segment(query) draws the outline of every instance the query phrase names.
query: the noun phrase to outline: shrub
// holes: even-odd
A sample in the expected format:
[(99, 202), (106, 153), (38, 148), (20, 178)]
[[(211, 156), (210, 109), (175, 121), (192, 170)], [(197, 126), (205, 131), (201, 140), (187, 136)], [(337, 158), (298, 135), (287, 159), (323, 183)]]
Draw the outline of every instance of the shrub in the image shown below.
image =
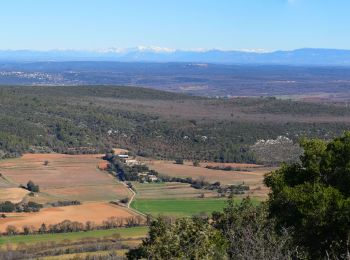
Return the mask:
[(48, 204), (53, 207), (61, 207), (75, 205), (81, 205), (81, 202), (77, 200), (72, 200), (74, 201), (59, 201)]
[(121, 199), (120, 202), (126, 204), (129, 202), (129, 198), (126, 197), (126, 198)]
[(39, 192), (40, 188), (39, 190), (39, 186), (34, 184), (35, 183), (30, 180), (27, 184), (27, 189), (32, 192)]
[(199, 161), (198, 160), (194, 160), (193, 163), (194, 168), (195, 167), (199, 167), (200, 165)]
[(0, 211), (3, 212), (14, 212), (16, 207), (16, 205), (9, 201), (4, 201), (6, 202), (0, 203)]
[(182, 164), (180, 165), (184, 164), (184, 160), (180, 158), (179, 158), (175, 160), (175, 164)]

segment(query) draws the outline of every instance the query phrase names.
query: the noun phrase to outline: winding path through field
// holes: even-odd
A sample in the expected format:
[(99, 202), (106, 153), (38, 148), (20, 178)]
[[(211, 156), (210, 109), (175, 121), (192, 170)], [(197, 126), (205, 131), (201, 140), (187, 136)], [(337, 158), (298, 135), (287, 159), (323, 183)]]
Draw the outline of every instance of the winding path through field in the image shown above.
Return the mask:
[(136, 213), (145, 217), (146, 217), (146, 214), (143, 213), (131, 207), (130, 206), (136, 195), (136, 192), (131, 188), (124, 182), (121, 182), (122, 184), (126, 186), (126, 187), (132, 194), (132, 196), (127, 204), (127, 208), (132, 211)]

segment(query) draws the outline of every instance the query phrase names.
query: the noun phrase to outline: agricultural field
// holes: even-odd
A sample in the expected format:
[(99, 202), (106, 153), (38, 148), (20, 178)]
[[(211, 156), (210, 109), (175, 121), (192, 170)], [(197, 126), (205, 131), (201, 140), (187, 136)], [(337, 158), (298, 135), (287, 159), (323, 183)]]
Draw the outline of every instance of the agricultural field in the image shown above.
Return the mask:
[[(250, 190), (247, 195), (261, 199), (266, 199), (268, 191), (263, 182), (264, 175), (269, 172), (277, 168), (271, 167), (265, 167), (260, 165), (250, 164), (228, 163), (215, 163), (211, 162), (205, 163), (200, 163), (200, 167), (193, 167), (192, 162), (186, 161), (182, 164), (175, 164), (174, 161), (158, 160), (143, 160), (148, 165), (150, 169), (156, 170), (159, 174), (168, 176), (185, 178), (190, 177), (194, 179), (204, 178), (204, 180), (213, 183), (219, 181), (222, 185), (241, 184), (250, 185)], [(209, 169), (206, 168), (207, 165), (214, 166), (231, 166), (231, 167), (244, 169), (244, 171), (229, 171)]]
[(13, 186), (13, 185), (6, 177), (1, 174), (1, 171), (0, 173), (0, 188), (8, 188)]
[(88, 221), (92, 221), (99, 225), (105, 220), (111, 217), (118, 217), (124, 219), (134, 216), (134, 213), (123, 207), (121, 207), (105, 202), (97, 202), (95, 203), (86, 203), (81, 205), (67, 206), (63, 207), (45, 208), (39, 212), (27, 213), (10, 213), (6, 214), (7, 218), (3, 219), (0, 219), (0, 232), (4, 232), (9, 225), (15, 226), (20, 231), (24, 225), (33, 226), (36, 230), (44, 223), (47, 225), (60, 223), (65, 220), (76, 221), (83, 223)]
[(97, 230), (80, 232), (64, 233), (50, 234), (28, 235), (4, 236), (0, 237), (0, 247), (8, 245), (15, 246), (22, 243), (28, 244), (32, 244), (44, 242), (61, 242), (65, 240), (69, 240), (73, 242), (89, 238), (94, 239), (116, 236), (114, 235), (119, 234), (122, 239), (139, 239), (145, 237), (147, 233), (148, 229), (147, 227), (133, 227), (131, 228), (120, 228), (105, 230)]
[[(226, 206), (227, 198), (219, 198), (217, 191), (204, 189), (194, 189), (190, 184), (173, 182), (169, 183), (138, 183), (136, 182), (132, 184), (136, 190), (136, 196), (134, 200), (131, 204), (133, 208), (145, 214), (150, 214), (154, 216), (161, 215), (166, 215), (180, 217), (201, 214), (209, 214), (215, 211), (220, 211)], [(192, 162), (186, 161), (182, 164), (176, 164), (172, 161), (150, 160), (138, 158), (150, 168), (157, 171), (161, 175), (184, 178), (189, 177), (196, 179), (202, 178), (211, 183), (218, 181), (223, 185), (240, 184), (250, 185), (250, 189), (245, 195), (236, 195), (236, 200), (239, 201), (248, 195), (256, 202), (266, 199), (268, 190), (263, 183), (264, 174), (274, 169), (270, 167), (264, 167), (260, 165), (250, 164), (224, 163), (213, 163), (215, 162), (202, 163), (197, 167), (193, 166)], [(230, 171), (207, 169), (206, 165), (224, 167), (233, 167), (237, 171)]]
[(132, 248), (140, 244), (143, 238), (147, 236), (148, 227), (133, 227), (131, 228), (120, 228), (105, 230), (95, 230), (91, 231), (67, 233), (53, 234), (21, 235), (2, 237), (0, 237), (0, 258), (2, 254), (13, 257), (15, 253), (21, 252), (20, 259), (78, 259), (88, 257), (95, 257), (112, 254), (118, 256), (124, 257), (129, 248)]
[(212, 198), (217, 197), (217, 193), (214, 191), (198, 189), (195, 189), (190, 186), (190, 184), (183, 183), (179, 183), (173, 182), (175, 183), (147, 183), (143, 184), (139, 183), (134, 183), (134, 187), (136, 188), (137, 193), (136, 198), (145, 200), (146, 199), (160, 199), (158, 198), (165, 199), (182, 199), (186, 198), (191, 199), (198, 198), (202, 193), (206, 197)]
[[(25, 154), (23, 157), (19, 158), (0, 161), (0, 174), (12, 184), (12, 188), (20, 185), (24, 185), (30, 180), (40, 186), (40, 193), (35, 197), (29, 199), (39, 203), (54, 202), (60, 200), (78, 200), (83, 202), (96, 201), (108, 201), (128, 197), (131, 195), (127, 189), (113, 178), (106, 171), (101, 171), (98, 167), (101, 162), (105, 162), (100, 158), (104, 155), (76, 155), (54, 154)], [(18, 189), (19, 194), (24, 192), (19, 189)], [(47, 165), (44, 165), (45, 161), (47, 161)]]
[(30, 191), (24, 190), (26, 189), (11, 187), (13, 188), (0, 188), (0, 201), (9, 201), (13, 203), (17, 203), (21, 202), (24, 198), (29, 192)]
[[(117, 217), (124, 219), (132, 217), (136, 214), (126, 208), (108, 203), (111, 201), (116, 201), (122, 198), (131, 197), (131, 192), (123, 185), (105, 171), (100, 169), (101, 163), (106, 163), (101, 158), (102, 154), (87, 155), (43, 154), (26, 154), (20, 158), (10, 159), (0, 161), (0, 168), (1, 178), (3, 185), (0, 190), (0, 202), (9, 201), (15, 203), (31, 201), (44, 204), (60, 201), (71, 201), (75, 200), (80, 201), (83, 205), (76, 205), (61, 207), (44, 207), (40, 212), (24, 213), (6, 213), (6, 218), (0, 220), (0, 232), (4, 232), (9, 225), (15, 226), (20, 232), (25, 225), (32, 226), (37, 230), (43, 222), (47, 225), (56, 224), (65, 220), (76, 221), (83, 223), (88, 221), (92, 221), (99, 225), (105, 220), (111, 217)], [(25, 185), (30, 180), (40, 186), (40, 192), (32, 196), (27, 195), (30, 192), (23, 188), (19, 188), (20, 185)]]
[[(159, 215), (180, 217), (197, 215), (200, 214), (210, 214), (215, 211), (222, 211), (227, 204), (227, 199), (211, 199), (208, 198), (204, 199), (147, 199), (136, 200), (132, 203), (132, 207), (136, 209), (141, 212), (155, 216), (159, 216)], [(258, 203), (258, 201), (254, 200), (254, 203)], [(237, 202), (241, 200), (238, 198)]]
[[(154, 216), (163, 215), (179, 217), (196, 215), (204, 213), (209, 214), (215, 211), (221, 211), (226, 206), (227, 198), (218, 198), (217, 192), (203, 189), (195, 189), (190, 186), (190, 184), (180, 183), (146, 183), (142, 184), (138, 183), (134, 183), (137, 193), (135, 200), (131, 203), (131, 207), (145, 214), (150, 214)], [(241, 201), (241, 198), (237, 197), (237, 201)], [(257, 202), (261, 199), (252, 199)]]

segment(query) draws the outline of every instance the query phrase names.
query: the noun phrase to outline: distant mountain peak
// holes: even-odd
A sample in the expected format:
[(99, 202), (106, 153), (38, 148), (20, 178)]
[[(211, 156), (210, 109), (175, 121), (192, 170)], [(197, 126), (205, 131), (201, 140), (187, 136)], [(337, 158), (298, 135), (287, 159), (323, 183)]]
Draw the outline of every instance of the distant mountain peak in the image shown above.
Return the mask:
[(139, 46), (136, 48), (138, 51), (145, 52), (162, 52), (169, 53), (174, 52), (177, 50), (175, 49), (163, 47), (153, 46)]

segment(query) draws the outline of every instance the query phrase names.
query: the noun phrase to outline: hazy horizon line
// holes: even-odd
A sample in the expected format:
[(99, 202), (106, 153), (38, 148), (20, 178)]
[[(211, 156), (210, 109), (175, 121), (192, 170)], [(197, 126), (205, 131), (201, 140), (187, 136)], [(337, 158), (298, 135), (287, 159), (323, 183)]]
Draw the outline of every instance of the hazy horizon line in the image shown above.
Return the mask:
[(260, 48), (255, 48), (233, 49), (211, 48), (197, 48), (191, 49), (173, 48), (154, 46), (144, 46), (140, 45), (142, 46), (121, 48), (117, 47), (101, 48), (92, 48), (94, 49), (84, 48), (79, 49), (73, 48), (62, 48), (40, 49), (29, 49), (31, 48), (13, 49), (9, 48), (5, 49), (0, 49), (0, 51), (21, 51), (44, 52), (70, 52), (68, 51), (75, 52), (83, 52), (106, 53), (125, 53), (135, 51), (149, 51), (163, 53), (170, 53), (179, 51), (188, 52), (208, 52), (212, 51), (231, 52), (261, 53), (270, 53), (282, 51), (288, 52), (289, 51), (293, 51), (305, 49), (309, 49), (328, 50), (350, 51), (350, 49), (340, 48), (335, 48), (313, 47), (305, 47), (289, 49), (277, 49), (271, 50)]

